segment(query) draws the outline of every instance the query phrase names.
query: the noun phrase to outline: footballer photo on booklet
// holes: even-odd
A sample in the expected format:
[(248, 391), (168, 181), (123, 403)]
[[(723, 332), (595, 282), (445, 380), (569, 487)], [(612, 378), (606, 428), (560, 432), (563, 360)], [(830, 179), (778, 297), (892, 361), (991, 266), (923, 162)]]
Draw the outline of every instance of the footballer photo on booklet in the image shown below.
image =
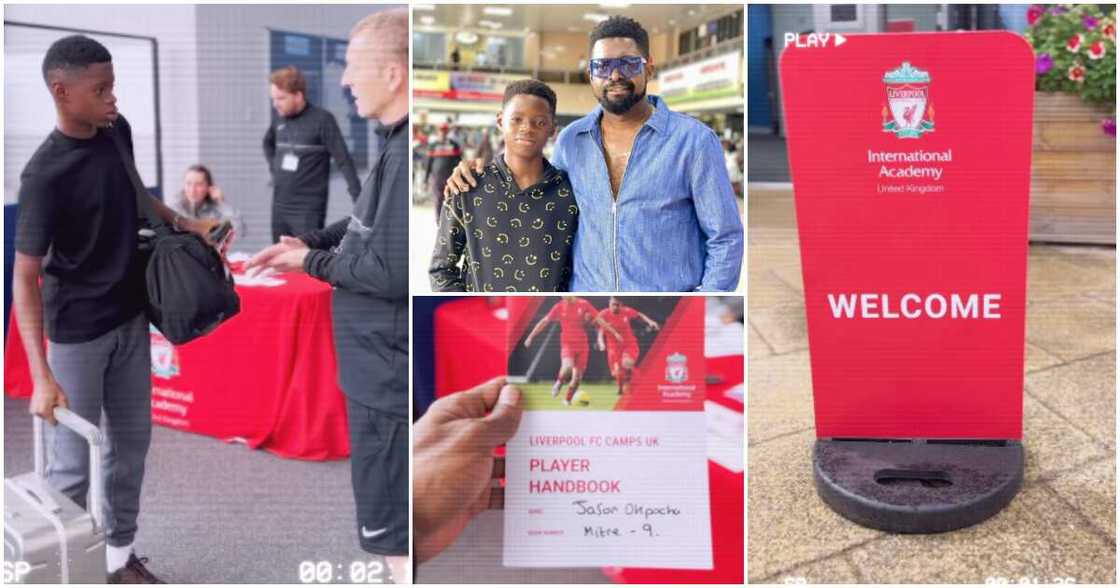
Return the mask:
[[(675, 308), (677, 299), (643, 297), (623, 302), (622, 297), (565, 297), (510, 299), (511, 312), (520, 319), (529, 320), (524, 331), (510, 330), (509, 381), (521, 384), (528, 410), (559, 410), (563, 408), (577, 408), (613, 411), (629, 390), (640, 359), (645, 357), (641, 350), (649, 350), (666, 320)], [(686, 375), (687, 366), (681, 361), (677, 367)], [(592, 379), (585, 377), (590, 367)], [(520, 324), (510, 323), (515, 330)]]

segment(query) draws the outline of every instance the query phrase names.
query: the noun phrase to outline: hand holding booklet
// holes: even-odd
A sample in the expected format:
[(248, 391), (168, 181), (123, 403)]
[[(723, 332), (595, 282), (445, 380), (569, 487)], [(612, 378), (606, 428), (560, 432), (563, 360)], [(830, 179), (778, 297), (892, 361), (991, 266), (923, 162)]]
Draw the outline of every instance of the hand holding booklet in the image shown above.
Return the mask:
[(518, 432), (507, 445), (504, 565), (514, 567), (590, 567), (609, 566), (688, 569), (712, 569), (712, 555), (705, 412), (704, 299), (691, 297), (536, 297), (508, 299), (508, 379), (523, 389), (525, 412)]

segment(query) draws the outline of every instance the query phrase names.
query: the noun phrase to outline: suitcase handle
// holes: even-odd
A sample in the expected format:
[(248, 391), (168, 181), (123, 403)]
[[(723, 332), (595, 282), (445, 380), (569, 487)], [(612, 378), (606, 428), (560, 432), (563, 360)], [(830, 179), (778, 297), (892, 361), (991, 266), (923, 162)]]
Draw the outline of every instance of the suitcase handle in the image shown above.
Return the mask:
[[(88, 442), (90, 452), (89, 461), (90, 474), (87, 501), (87, 510), (91, 516), (95, 529), (103, 529), (103, 523), (101, 506), (103, 491), (102, 465), (100, 451), (104, 438), (98, 427), (64, 407), (55, 407), (54, 416), (58, 423), (70, 429), (84, 438)], [(46, 430), (40, 417), (33, 417), (34, 441), (34, 460), (35, 472), (41, 479), (46, 479), (46, 459), (45, 444)]]

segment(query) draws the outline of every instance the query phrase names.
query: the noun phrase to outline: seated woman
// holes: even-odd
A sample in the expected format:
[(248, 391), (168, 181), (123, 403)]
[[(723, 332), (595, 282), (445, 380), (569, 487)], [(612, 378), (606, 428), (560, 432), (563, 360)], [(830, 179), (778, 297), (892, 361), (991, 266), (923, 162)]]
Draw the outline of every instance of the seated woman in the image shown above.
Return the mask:
[(244, 235), (244, 225), (239, 212), (225, 201), (222, 192), (218, 186), (213, 183), (212, 175), (208, 168), (200, 164), (196, 164), (189, 167), (185, 175), (183, 188), (176, 199), (171, 204), (171, 208), (176, 212), (189, 218), (227, 220), (231, 221), (235, 235)]

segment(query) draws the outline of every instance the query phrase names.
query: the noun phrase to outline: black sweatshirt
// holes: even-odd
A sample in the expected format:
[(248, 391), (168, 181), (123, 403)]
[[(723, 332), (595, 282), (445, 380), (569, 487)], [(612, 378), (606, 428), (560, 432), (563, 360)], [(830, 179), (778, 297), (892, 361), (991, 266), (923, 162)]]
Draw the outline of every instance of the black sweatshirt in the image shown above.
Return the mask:
[(505, 163), (503, 154), (499, 154), (485, 169), (476, 188), (444, 200), (436, 243), (429, 270), (431, 286), (436, 291), (502, 292), (507, 291), (566, 291), (570, 281), (572, 261), (572, 245), (579, 213), (567, 175), (545, 160), (542, 177), (537, 183), (524, 189), (519, 188)]
[(332, 311), (334, 336), (338, 360), (340, 384), (347, 396), (358, 403), (401, 419), (408, 419), (408, 225), (409, 195), (408, 166), (409, 160), (408, 121), (408, 117), (378, 130), (385, 140), (379, 157), (362, 187), (351, 217), (299, 236), (311, 249), (304, 262), (305, 273), (333, 285)]
[(263, 140), (264, 155), (269, 165), (274, 185), (274, 201), (281, 207), (297, 210), (326, 210), (329, 182), (330, 158), (334, 159), (347, 183), (351, 199), (357, 199), (361, 188), (354, 165), (338, 125), (331, 113), (308, 103), (305, 109), (291, 118), (278, 117), (270, 126)]

